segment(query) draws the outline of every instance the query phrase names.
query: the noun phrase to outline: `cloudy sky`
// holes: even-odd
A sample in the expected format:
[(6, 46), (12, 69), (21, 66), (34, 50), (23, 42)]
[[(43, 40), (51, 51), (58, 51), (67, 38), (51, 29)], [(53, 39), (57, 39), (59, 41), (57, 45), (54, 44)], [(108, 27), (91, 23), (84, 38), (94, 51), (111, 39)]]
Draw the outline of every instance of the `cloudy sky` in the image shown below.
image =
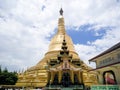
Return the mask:
[(59, 11), (61, 7), (63, 8), (64, 12), (65, 23), (66, 27), (66, 31), (68, 34), (72, 39), (74, 43), (75, 48), (78, 53), (80, 57), (84, 62), (88, 64), (88, 60), (93, 57), (104, 51), (120, 41), (120, 1), (118, 0), (0, 0), (0, 64), (2, 68), (7, 67), (10, 71), (19, 70), (25, 69), (34, 65), (40, 60), (43, 58), (48, 49), (48, 46), (52, 37), (53, 37), (57, 30), (57, 27), (59, 15)]

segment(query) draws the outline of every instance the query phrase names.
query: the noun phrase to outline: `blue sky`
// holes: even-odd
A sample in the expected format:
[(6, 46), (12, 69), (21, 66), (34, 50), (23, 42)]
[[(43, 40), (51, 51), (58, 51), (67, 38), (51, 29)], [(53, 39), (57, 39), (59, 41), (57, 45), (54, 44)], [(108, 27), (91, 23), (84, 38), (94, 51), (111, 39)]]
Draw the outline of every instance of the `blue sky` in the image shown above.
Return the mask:
[[(74, 30), (75, 28), (75, 26), (72, 30), (72, 28), (68, 29), (67, 34), (68, 32), (68, 36), (69, 34), (73, 40), (74, 44), (79, 44), (77, 43), (84, 44), (89, 44), (89, 42), (92, 42), (96, 40), (97, 39), (101, 39), (106, 32), (107, 29), (110, 29), (108, 28), (100, 28), (102, 29), (96, 32), (95, 33), (94, 29), (89, 30), (89, 27), (90, 29), (91, 25), (84, 25), (79, 27), (78, 26), (78, 30)], [(97, 32), (99, 35), (96, 35)]]
[[(120, 4), (119, 0), (0, 0), (0, 43), (1, 41), (0, 48), (0, 64), (3, 68), (6, 67), (10, 70), (12, 71), (17, 70), (17, 71), (25, 69), (34, 65), (40, 61), (44, 56), (48, 49), (49, 44), (51, 39), (57, 31), (58, 21), (59, 15), (59, 11), (62, 5), (64, 12), (65, 13), (63, 13), (65, 21), (65, 26), (67, 34), (72, 38), (76, 51), (84, 62), (89, 65), (88, 60), (98, 54), (102, 52), (120, 41), (120, 34), (119, 36), (120, 28), (120, 11), (119, 13), (120, 8)], [(93, 67), (93, 63), (89, 66)]]

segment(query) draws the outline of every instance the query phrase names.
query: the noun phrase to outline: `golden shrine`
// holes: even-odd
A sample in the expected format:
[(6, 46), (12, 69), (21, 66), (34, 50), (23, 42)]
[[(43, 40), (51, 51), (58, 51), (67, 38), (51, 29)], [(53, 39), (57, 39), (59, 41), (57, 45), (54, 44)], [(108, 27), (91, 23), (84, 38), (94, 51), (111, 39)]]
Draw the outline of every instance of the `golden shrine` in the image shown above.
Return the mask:
[(79, 57), (74, 48), (73, 43), (70, 37), (71, 36), (68, 36), (65, 30), (63, 14), (63, 11), (61, 7), (60, 13), (60, 17), (58, 21), (58, 30), (54, 37), (52, 39), (50, 43), (48, 52), (45, 55), (43, 59), (34, 66), (26, 70), (25, 72), (17, 74), (19, 78), (16, 84), (16, 86), (33, 87), (45, 87), (48, 85), (61, 85), (64, 87), (68, 87), (71, 85), (80, 85), (80, 84), (89, 86), (95, 84), (93, 85), (97, 84), (97, 78), (96, 73), (92, 71), (90, 73), (90, 71), (92, 68), (86, 65)]

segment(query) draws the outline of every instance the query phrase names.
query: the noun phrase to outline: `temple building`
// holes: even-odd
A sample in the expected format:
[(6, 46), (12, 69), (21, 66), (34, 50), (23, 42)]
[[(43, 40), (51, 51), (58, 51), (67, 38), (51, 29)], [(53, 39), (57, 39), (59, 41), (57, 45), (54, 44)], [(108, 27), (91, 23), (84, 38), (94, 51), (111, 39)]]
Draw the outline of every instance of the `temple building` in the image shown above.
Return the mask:
[(67, 34), (65, 28), (64, 22), (63, 11), (61, 7), (60, 13), (60, 17), (58, 21), (58, 30), (57, 32), (51, 40), (48, 51), (47, 52), (43, 58), (43, 59), (39, 61), (36, 65), (28, 69), (24, 72), (23, 73), (19, 73), (18, 78), (19, 76), (19, 78), (16, 84), (17, 86), (32, 87), (45, 87), (51, 85), (60, 85), (63, 87), (70, 87), (70, 85), (83, 85), (88, 86), (97, 84), (97, 76), (95, 71), (88, 72), (93, 69), (92, 68), (86, 65), (80, 58), (76, 52), (74, 48), (74, 46), (71, 38)]
[[(98, 79), (98, 83), (104, 85), (104, 84), (111, 85), (120, 85), (120, 42), (118, 43), (107, 50), (98, 55), (94, 57), (89, 60), (91, 62), (95, 62), (96, 64), (96, 69), (91, 70), (93, 71), (96, 71), (97, 73)], [(114, 90), (119, 90), (117, 89), (116, 89)]]

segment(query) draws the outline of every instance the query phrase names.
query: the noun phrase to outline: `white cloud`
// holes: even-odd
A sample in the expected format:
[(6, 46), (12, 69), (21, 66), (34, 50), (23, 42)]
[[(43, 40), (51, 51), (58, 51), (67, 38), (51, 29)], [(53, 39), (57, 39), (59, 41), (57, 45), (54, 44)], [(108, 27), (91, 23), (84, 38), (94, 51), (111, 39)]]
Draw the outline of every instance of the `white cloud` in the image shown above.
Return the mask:
[[(64, 12), (65, 21), (66, 27), (75, 27), (73, 26), (80, 27), (81, 25), (88, 24), (92, 24), (91, 28), (95, 30), (100, 30), (101, 27), (114, 27), (110, 30), (107, 30), (103, 37), (92, 42), (89, 42), (88, 45), (84, 45), (80, 44), (75, 45), (77, 51), (82, 59), (88, 64), (87, 60), (92, 57), (104, 50), (108, 48), (119, 41), (120, 41), (120, 36), (118, 35), (120, 30), (120, 21), (119, 23), (120, 15), (120, 3), (115, 0), (103, 0), (105, 1), (97, 0), (61, 0), (63, 1), (59, 0), (58, 1), (54, 0), (6, 0), (0, 0), (0, 43), (1, 41), (0, 48), (0, 64), (2, 64), (2, 66), (9, 66), (11, 70), (13, 69), (17, 70), (14, 67), (17, 65), (19, 69), (24, 68), (27, 66), (29, 67), (36, 64), (39, 60), (43, 58), (44, 55), (47, 51), (49, 42), (49, 37), (55, 33), (55, 29), (57, 26), (57, 21), (59, 16), (58, 12), (62, 5)], [(97, 32), (96, 35), (98, 35)]]
[[(101, 39), (97, 39), (93, 42), (88, 42), (88, 45), (78, 44), (75, 45), (76, 50), (83, 61), (85, 61), (85, 63), (89, 64), (88, 60), (93, 57), (97, 55), (106, 50), (115, 44), (119, 42), (120, 42), (120, 36), (118, 32), (120, 32), (120, 28), (115, 28), (117, 29), (109, 30)], [(94, 63), (93, 65), (91, 63), (91, 67), (92, 66), (94, 67)]]

